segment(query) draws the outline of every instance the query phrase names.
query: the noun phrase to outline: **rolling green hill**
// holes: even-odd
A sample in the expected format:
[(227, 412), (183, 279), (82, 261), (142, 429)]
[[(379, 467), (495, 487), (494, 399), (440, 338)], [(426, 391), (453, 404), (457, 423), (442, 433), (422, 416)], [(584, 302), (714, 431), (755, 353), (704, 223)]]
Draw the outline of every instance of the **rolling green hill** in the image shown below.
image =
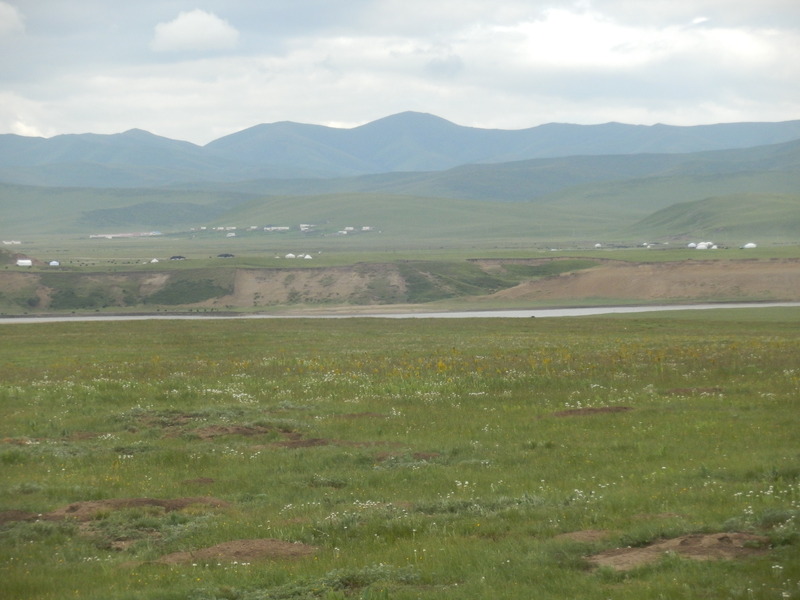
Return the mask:
[[(683, 154), (656, 154), (581, 156), (530, 160), (496, 164), (466, 165), (442, 171), (387, 173), (335, 179), (277, 179), (246, 181), (210, 186), (199, 184), (194, 188), (241, 192), (263, 195), (317, 195), (335, 193), (377, 193), (509, 202), (561, 200), (565, 198), (584, 197), (585, 190), (593, 192), (609, 182), (615, 191), (621, 181), (623, 186), (646, 187), (663, 180), (665, 185), (690, 186), (702, 185), (702, 195), (695, 198), (727, 193), (727, 189), (714, 190), (736, 177), (750, 179), (763, 174), (790, 173), (786, 183), (774, 183), (780, 187), (773, 190), (771, 181), (754, 181), (752, 191), (783, 192), (786, 185), (794, 185), (800, 172), (800, 141), (745, 149)], [(661, 208), (675, 201), (672, 197), (654, 200), (653, 207)], [(741, 183), (737, 182), (730, 189), (734, 192)]]
[[(800, 187), (800, 141), (761, 147), (687, 154), (587, 156), (462, 166), (445, 171), (383, 174), (337, 179), (254, 180), (232, 184), (194, 184), (191, 189), (167, 188), (56, 188), (0, 184), (0, 235), (5, 239), (48, 234), (82, 235), (150, 230), (177, 232), (194, 228), (220, 226), (259, 229), (266, 225), (287, 226), (298, 236), (300, 222), (315, 225), (308, 236), (334, 236), (347, 227), (371, 227), (370, 238), (389, 245), (416, 239), (429, 241), (502, 243), (511, 240), (640, 240), (643, 236), (676, 240), (689, 233), (711, 238), (724, 225), (697, 219), (694, 230), (659, 213), (675, 205), (748, 194), (749, 204), (723, 204), (719, 216), (728, 226), (751, 219), (738, 213), (780, 196), (792, 196)], [(797, 237), (782, 212), (769, 209), (760, 216), (781, 219), (774, 227), (763, 225), (761, 239), (791, 240)], [(683, 209), (679, 205), (671, 215), (678, 215)]]
[(138, 189), (56, 188), (0, 184), (0, 234), (5, 239), (34, 234), (84, 234), (97, 233), (110, 227), (125, 230), (144, 228), (151, 229), (184, 228), (225, 213), (237, 204), (253, 197), (241, 193), (173, 190)]
[(711, 240), (740, 240), (740, 244), (753, 240), (777, 240), (800, 241), (800, 195), (747, 194), (743, 193), (676, 204), (656, 212), (623, 231), (622, 235), (645, 235), (652, 239)]

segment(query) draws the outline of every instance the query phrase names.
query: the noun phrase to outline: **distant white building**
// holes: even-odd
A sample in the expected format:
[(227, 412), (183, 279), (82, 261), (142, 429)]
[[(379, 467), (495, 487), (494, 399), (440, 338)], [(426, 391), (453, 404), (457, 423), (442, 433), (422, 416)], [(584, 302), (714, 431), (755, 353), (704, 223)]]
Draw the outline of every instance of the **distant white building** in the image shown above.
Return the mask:
[(17, 259), (16, 262), (16, 266), (21, 267), (30, 267), (34, 264), (33, 263), (31, 259)]

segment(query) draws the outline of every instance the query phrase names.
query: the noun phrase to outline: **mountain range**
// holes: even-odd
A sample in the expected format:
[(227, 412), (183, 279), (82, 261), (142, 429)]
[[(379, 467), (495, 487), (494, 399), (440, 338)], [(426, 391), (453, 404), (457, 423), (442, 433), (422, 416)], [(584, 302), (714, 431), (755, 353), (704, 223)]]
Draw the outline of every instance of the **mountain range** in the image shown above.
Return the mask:
[(775, 123), (736, 123), (682, 127), (665, 125), (644, 126), (615, 123), (596, 125), (548, 124), (521, 130), (482, 129), (460, 126), (430, 114), (405, 112), (350, 129), (286, 122), (258, 125), (218, 139), (203, 146), (162, 137), (137, 129), (117, 134), (67, 134), (44, 139), (7, 134), (0, 135), (0, 182), (33, 185), (80, 187), (155, 187), (205, 183), (228, 183), (248, 180), (330, 178), (384, 173), (441, 171), (468, 164), (495, 164), (542, 158), (635, 154), (675, 154), (770, 145), (800, 139), (800, 120)]
[(782, 240), (797, 240), (800, 232), (800, 120), (777, 123), (737, 123), (686, 127), (666, 126), (550, 124), (523, 130), (492, 130), (463, 127), (429, 114), (403, 113), (348, 130), (287, 122), (259, 125), (200, 146), (135, 130), (113, 135), (83, 134), (36, 138), (0, 134), (0, 234), (13, 238), (34, 233), (84, 233), (102, 230), (175, 230), (213, 224), (324, 223), (332, 231), (349, 224), (367, 222), (383, 229), (383, 240), (480, 238), (493, 239), (527, 238), (534, 222), (537, 234), (563, 237), (642, 236), (678, 239), (684, 236), (757, 234)]

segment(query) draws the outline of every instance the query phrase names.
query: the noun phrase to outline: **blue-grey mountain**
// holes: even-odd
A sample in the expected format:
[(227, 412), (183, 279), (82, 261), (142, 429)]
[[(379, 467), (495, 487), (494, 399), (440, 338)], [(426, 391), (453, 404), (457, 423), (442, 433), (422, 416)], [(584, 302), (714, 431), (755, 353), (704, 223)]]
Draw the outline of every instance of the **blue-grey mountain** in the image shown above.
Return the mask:
[(284, 179), (335, 178), (371, 174), (445, 170), (464, 165), (503, 163), (541, 158), (612, 155), (671, 154), (751, 147), (800, 140), (800, 120), (777, 123), (738, 123), (682, 127), (664, 125), (644, 126), (611, 123), (599, 125), (550, 124), (521, 130), (492, 130), (460, 126), (433, 115), (407, 112), (348, 129), (285, 122), (259, 125), (200, 146), (135, 130), (113, 135), (83, 134), (62, 135), (47, 139), (0, 134), (0, 182), (30, 185), (101, 187), (152, 187), (216, 182), (226, 183), (260, 179)]

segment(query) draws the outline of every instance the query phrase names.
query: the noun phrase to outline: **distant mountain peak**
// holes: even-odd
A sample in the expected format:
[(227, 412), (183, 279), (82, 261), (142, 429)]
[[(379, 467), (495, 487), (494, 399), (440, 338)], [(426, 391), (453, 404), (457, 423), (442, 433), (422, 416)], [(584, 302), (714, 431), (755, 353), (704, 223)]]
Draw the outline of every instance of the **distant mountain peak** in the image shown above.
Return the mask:
[(377, 120), (413, 120), (418, 121), (423, 120), (452, 123), (450, 121), (431, 113), (416, 111), (404, 111)]
[(390, 125), (395, 126), (399, 125), (404, 126), (425, 126), (435, 124), (446, 125), (456, 127), (461, 127), (454, 123), (443, 118), (429, 113), (410, 111), (404, 111), (375, 120), (355, 128), (356, 129), (375, 127), (386, 125)]
[(133, 136), (149, 136), (160, 137), (148, 131), (138, 128), (132, 128), (125, 131), (118, 135)]

